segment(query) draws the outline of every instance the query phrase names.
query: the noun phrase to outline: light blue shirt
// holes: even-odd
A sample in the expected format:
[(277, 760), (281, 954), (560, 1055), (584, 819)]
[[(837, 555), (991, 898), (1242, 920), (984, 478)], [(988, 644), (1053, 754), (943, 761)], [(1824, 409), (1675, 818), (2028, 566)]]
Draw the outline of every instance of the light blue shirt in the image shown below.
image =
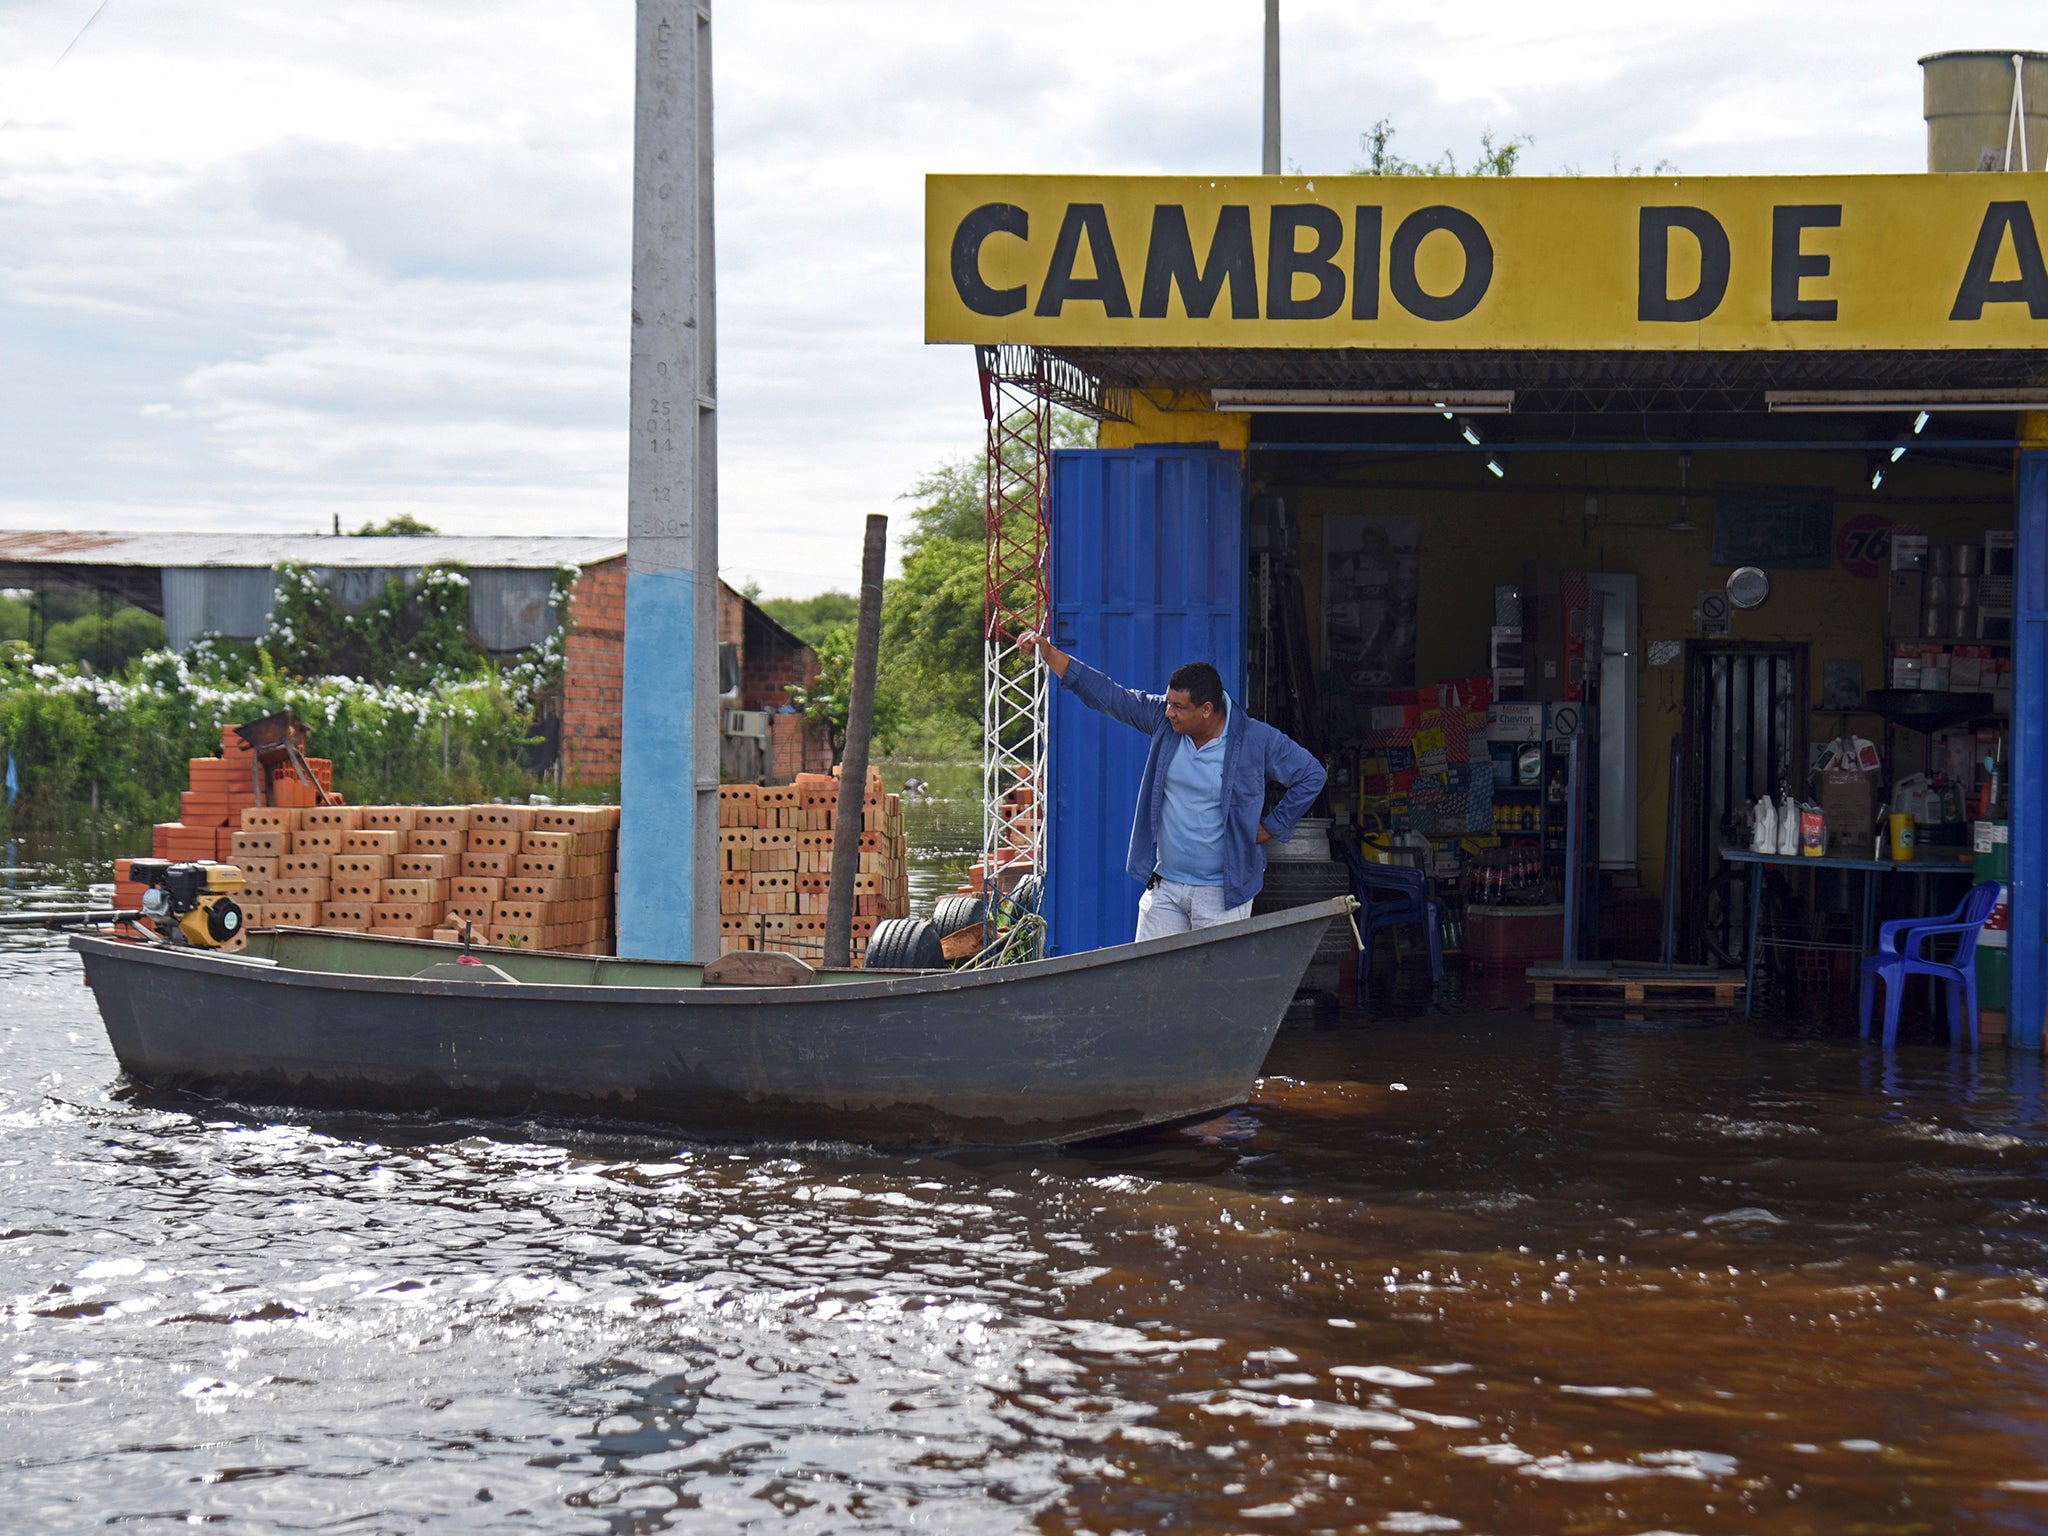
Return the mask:
[(1225, 694), (1225, 728), (1199, 749), (1190, 737), (1182, 736), (1166, 767), (1165, 786), (1158, 836), (1158, 873), (1167, 880), (1195, 886), (1221, 886), (1225, 884), (1225, 852), (1224, 776), (1225, 746), (1235, 706)]

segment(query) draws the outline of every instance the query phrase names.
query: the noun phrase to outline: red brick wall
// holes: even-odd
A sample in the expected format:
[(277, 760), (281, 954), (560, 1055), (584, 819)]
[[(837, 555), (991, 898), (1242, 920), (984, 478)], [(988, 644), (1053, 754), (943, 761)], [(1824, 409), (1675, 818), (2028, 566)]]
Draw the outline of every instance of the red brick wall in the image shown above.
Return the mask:
[(719, 585), (720, 600), (719, 637), (721, 643), (744, 643), (744, 623), (745, 599), (738, 591), (722, 581)]
[(623, 687), (626, 564), (623, 557), (586, 567), (572, 589), (569, 633), (566, 637), (562, 746), (565, 776), (570, 780), (593, 784), (619, 778)]
[[(585, 568), (572, 590), (564, 685), (562, 747), (565, 777), (574, 782), (617, 781), (620, 771), (626, 577), (623, 557)], [(815, 658), (807, 646), (793, 649), (777, 630), (758, 616), (750, 622), (748, 606), (740, 593), (720, 582), (719, 639), (742, 646), (742, 708), (777, 711), (786, 704), (788, 684), (808, 681), (815, 671)], [(822, 730), (808, 728), (799, 716), (776, 716), (770, 746), (771, 776), (786, 783), (798, 772), (829, 771), (833, 760)]]
[(743, 653), (742, 707), (752, 710), (778, 710), (790, 702), (786, 692), (790, 685), (810, 683), (817, 669), (814, 653), (806, 646), (792, 643), (778, 628), (756, 613), (745, 614), (742, 639)]

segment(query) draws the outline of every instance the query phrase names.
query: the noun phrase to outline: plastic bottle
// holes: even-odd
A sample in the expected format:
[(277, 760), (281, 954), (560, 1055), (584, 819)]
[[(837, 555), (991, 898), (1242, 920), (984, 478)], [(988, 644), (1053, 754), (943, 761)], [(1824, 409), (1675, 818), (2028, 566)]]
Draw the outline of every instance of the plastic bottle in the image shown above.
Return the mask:
[(1779, 806), (1777, 832), (1777, 853), (1781, 856), (1797, 856), (1801, 853), (1799, 810), (1798, 804), (1787, 789)]
[(1770, 797), (1764, 795), (1756, 802), (1751, 850), (1758, 853), (1775, 853), (1777, 840), (1776, 827), (1776, 809)]

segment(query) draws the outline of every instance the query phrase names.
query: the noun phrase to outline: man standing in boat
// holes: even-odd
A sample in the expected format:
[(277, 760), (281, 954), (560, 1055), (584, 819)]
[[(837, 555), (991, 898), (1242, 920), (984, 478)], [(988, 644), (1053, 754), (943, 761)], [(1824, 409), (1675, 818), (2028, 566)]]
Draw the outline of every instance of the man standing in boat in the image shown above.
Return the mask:
[[(1246, 918), (1264, 879), (1267, 841), (1286, 841), (1325, 783), (1326, 774), (1317, 759), (1282, 732), (1245, 714), (1225, 693), (1217, 668), (1205, 660), (1186, 663), (1172, 673), (1164, 696), (1127, 689), (1037, 634), (1025, 633), (1019, 644), (1025, 655), (1040, 654), (1061, 684), (1088, 707), (1150, 735), (1151, 743), (1139, 790), (1127, 860), (1129, 875), (1145, 883), (1136, 926), (1139, 941)], [(1269, 780), (1279, 785), (1283, 795), (1271, 812), (1261, 816)]]

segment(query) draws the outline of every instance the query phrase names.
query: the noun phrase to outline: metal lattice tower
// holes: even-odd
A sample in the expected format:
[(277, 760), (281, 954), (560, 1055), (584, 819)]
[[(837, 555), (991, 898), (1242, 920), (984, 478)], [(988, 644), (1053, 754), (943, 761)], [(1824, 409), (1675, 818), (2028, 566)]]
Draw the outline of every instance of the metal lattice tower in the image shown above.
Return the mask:
[(1049, 530), (1046, 511), (1051, 419), (1051, 402), (1015, 370), (1006, 371), (998, 348), (977, 349), (987, 433), (985, 472), (986, 546), (983, 701), (984, 715), (982, 871), (991, 909), (1003, 868), (1017, 862), (1041, 873), (1044, 866), (1044, 819), (1037, 803), (1045, 781), (1048, 671), (1042, 659), (1022, 655), (1017, 639), (1025, 631), (1045, 632), (1050, 623)]
[(1102, 420), (1128, 420), (1127, 394), (1105, 389), (1098, 379), (1031, 346), (979, 346), (977, 357), (987, 431), (985, 474), (986, 531), (982, 887), (993, 914), (1003, 869), (1017, 864), (1043, 875), (1045, 858), (1049, 675), (1043, 661), (1022, 655), (1016, 641), (1024, 631), (1047, 632), (1051, 621), (1049, 490), (1054, 406)]

